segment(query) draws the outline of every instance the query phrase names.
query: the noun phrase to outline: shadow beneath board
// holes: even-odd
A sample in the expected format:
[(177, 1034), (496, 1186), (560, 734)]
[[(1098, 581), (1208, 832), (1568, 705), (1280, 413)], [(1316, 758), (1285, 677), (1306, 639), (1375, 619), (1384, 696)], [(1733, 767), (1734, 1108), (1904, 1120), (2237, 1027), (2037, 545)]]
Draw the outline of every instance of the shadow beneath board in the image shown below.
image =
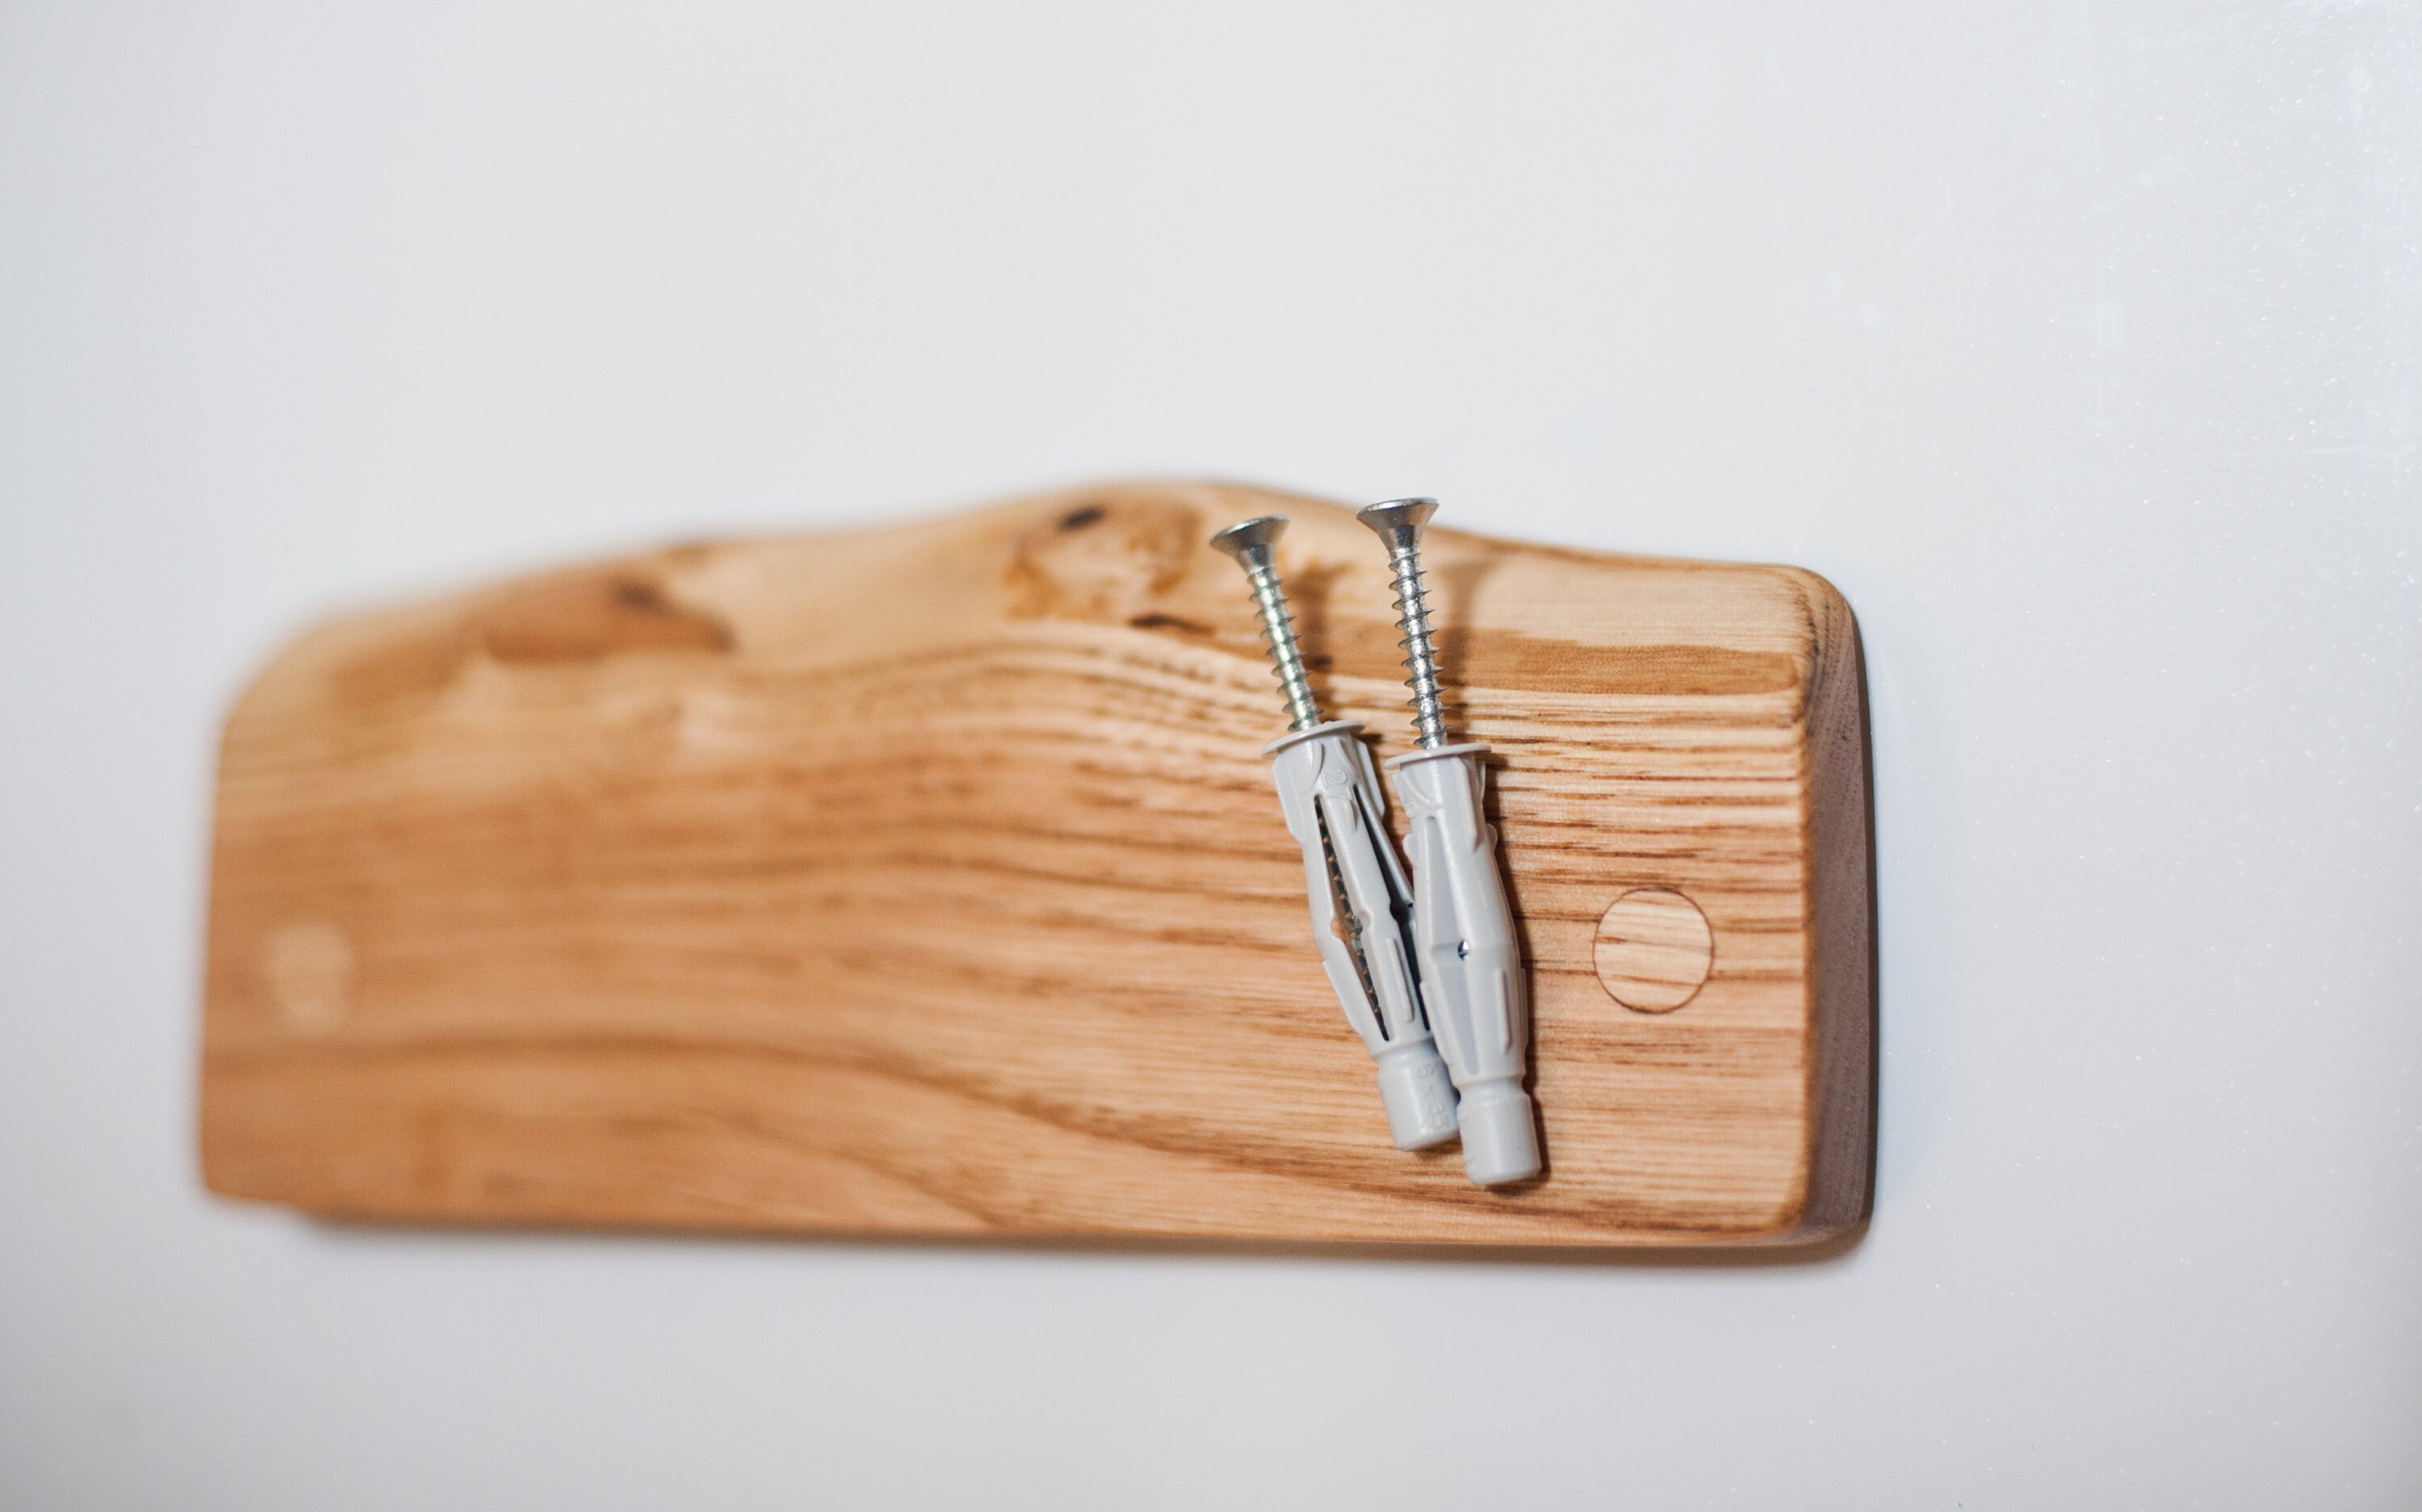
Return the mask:
[(715, 1244), (720, 1246), (888, 1252), (908, 1255), (983, 1252), (1049, 1256), (1312, 1261), (1326, 1264), (1439, 1265), (1575, 1268), (1760, 1268), (1821, 1265), (1844, 1259), (1862, 1242), (1867, 1226), (1864, 1221), (1839, 1235), (1810, 1243), (1598, 1247), (1405, 1244), (1366, 1242), (1242, 1240), (1177, 1236), (920, 1236), (605, 1226), (416, 1222), (302, 1215), (312, 1231), (338, 1244), (420, 1239), (476, 1244), (581, 1244), (599, 1240), (656, 1245)]

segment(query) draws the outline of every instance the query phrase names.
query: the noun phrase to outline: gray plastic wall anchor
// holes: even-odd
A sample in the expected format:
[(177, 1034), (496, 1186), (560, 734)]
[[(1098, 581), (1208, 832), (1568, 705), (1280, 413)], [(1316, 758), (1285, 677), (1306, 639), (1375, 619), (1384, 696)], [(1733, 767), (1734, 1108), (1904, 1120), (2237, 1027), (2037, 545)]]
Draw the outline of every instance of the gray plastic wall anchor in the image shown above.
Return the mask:
[(1484, 819), (1485, 745), (1465, 744), (1416, 750), (1386, 764), (1409, 825), (1407, 843), (1414, 884), (1413, 933), (1422, 988), (1438, 1043), (1460, 1096), (1459, 1117), (1467, 1172), (1474, 1183), (1496, 1186), (1537, 1175), (1541, 1160), (1531, 1099), (1523, 1089), (1529, 1037), (1527, 989), (1495, 847), (1495, 833)]
[(1301, 847), (1315, 941), (1339, 1002), (1374, 1058), (1381, 1097), (1394, 1143), (1407, 1150), (1433, 1146), (1455, 1136), (1458, 1127), (1455, 1091), (1433, 1040), (1407, 937), (1411, 893), (1382, 822), (1382, 793), (1359, 724), (1338, 720), (1294, 732), (1266, 747), (1287, 825)]

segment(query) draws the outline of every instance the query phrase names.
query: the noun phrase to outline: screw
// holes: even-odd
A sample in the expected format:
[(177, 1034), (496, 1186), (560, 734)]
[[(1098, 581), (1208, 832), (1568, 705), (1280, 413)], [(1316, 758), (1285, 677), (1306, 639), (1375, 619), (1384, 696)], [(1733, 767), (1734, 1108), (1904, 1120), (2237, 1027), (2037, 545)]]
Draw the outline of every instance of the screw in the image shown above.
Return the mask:
[(1274, 546), (1288, 523), (1284, 515), (1267, 515), (1238, 522), (1212, 535), (1209, 544), (1232, 556), (1248, 575), (1272, 663), (1289, 708), (1292, 732), (1308, 731), (1323, 721), (1308, 678), (1275, 565)]
[(1437, 749), (1448, 743), (1419, 558), (1419, 542), (1424, 526), (1439, 507), (1435, 498), (1411, 497), (1376, 503), (1359, 511), (1357, 516), (1386, 543), (1393, 574), (1395, 601), (1412, 701), (1419, 747)]

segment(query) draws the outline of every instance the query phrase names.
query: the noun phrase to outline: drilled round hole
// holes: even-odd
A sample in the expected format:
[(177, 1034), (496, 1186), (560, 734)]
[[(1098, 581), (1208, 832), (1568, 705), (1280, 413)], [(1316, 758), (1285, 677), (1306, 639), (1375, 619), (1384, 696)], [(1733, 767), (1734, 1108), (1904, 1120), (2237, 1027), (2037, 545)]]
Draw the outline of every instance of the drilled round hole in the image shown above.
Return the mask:
[(1713, 933), (1702, 910), (1685, 895), (1668, 889), (1639, 889), (1619, 896), (1601, 917), (1596, 938), (1595, 964), (1601, 984), (1619, 1004), (1644, 1013), (1668, 1013), (1691, 1001), (1712, 970)]

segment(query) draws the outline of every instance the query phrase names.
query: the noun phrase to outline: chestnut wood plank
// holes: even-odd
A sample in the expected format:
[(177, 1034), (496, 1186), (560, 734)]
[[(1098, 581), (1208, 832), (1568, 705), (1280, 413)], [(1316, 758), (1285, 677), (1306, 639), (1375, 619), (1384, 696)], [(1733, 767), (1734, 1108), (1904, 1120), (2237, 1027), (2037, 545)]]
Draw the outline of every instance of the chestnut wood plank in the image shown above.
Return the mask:
[(1873, 1010), (1864, 697), (1856, 629), (1842, 598), (1811, 573), (1561, 551), (1436, 528), (1426, 548), (1454, 726), (1494, 746), (1502, 848), (1533, 973), (1535, 1080), (1548, 1172), (1494, 1192), (1466, 1183), (1455, 1148), (1408, 1157), (1389, 1144), (1370, 1073), (1309, 948), (1299, 865), (1258, 751), (1285, 723), (1238, 572), (1203, 543), (1217, 526), (1274, 510), (1296, 518), (1280, 557), (1328, 709), (1367, 724), (1381, 758), (1409, 747), (1382, 552), (1338, 506), (1235, 487), (1157, 483), (1100, 488), (865, 533), (689, 545), (338, 621), (302, 637), (244, 693), (225, 729), (214, 841), (201, 1092), (202, 1167), (213, 1190), (354, 1219), (911, 1236), (1110, 1236), (1544, 1246), (1808, 1242), (1856, 1225), (1869, 1200)]

